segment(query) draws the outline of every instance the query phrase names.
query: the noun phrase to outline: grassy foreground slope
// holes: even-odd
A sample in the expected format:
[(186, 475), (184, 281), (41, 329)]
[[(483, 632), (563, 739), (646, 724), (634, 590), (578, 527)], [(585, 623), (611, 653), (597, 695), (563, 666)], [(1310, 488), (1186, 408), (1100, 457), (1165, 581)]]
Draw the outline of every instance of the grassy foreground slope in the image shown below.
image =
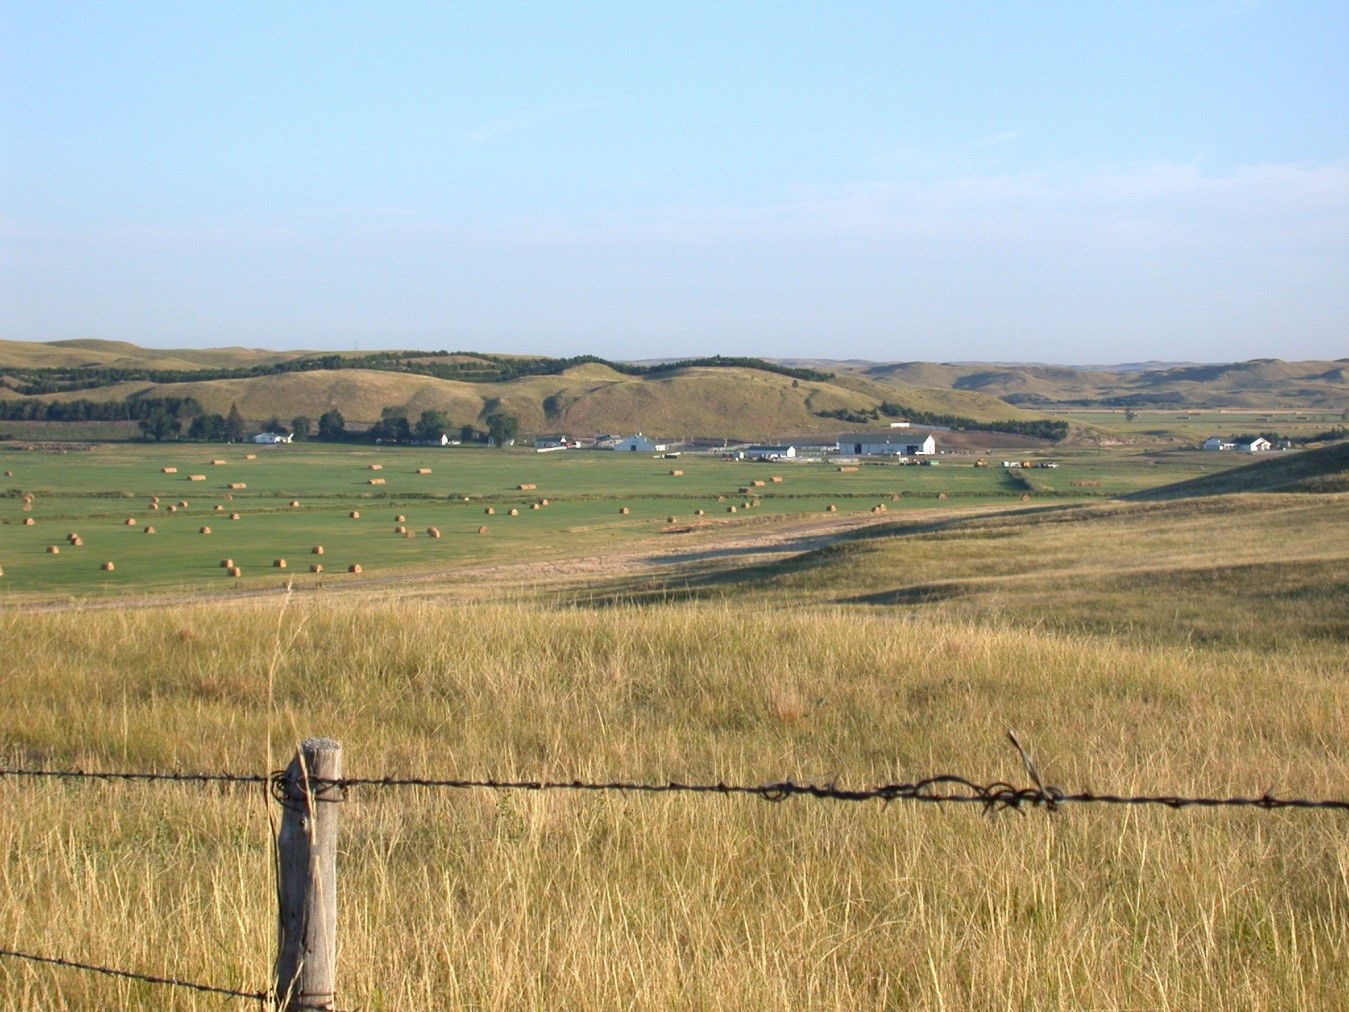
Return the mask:
[[(0, 683), (0, 748), (6, 761), (57, 767), (269, 771), (300, 736), (330, 734), (345, 742), (347, 774), (758, 782), (821, 779), (856, 787), (952, 771), (983, 781), (1026, 781), (1003, 735), (1010, 725), (1031, 743), (1047, 780), (1070, 790), (1331, 796), (1349, 795), (1343, 642), (1293, 635), (1277, 643), (1202, 646), (884, 609), (830, 606), (741, 607), (731, 601), (597, 609), (492, 602), (470, 608), (402, 599), (167, 607), (98, 614), (0, 614), (12, 677)], [(1344, 1008), (1349, 958), (1349, 842), (1342, 813), (1083, 808), (989, 816), (974, 808), (793, 801), (777, 805), (742, 798), (404, 791), (357, 790), (344, 810), (340, 860), (340, 1003), (365, 1009), (621, 1007), (668, 1008)], [(258, 790), (57, 783), (0, 780), (0, 936), (7, 946), (248, 989), (266, 984), (273, 932), (268, 803)], [(219, 1008), (219, 998), (0, 962), (0, 1001), (19, 1011), (102, 1007)]]

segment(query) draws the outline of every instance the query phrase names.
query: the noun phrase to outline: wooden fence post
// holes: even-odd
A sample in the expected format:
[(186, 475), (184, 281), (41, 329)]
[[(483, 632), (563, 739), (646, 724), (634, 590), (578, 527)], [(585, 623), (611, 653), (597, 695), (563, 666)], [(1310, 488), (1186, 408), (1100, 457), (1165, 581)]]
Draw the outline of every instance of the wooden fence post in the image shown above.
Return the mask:
[(338, 780), (342, 778), (341, 744), (328, 738), (315, 738), (302, 741), (285, 773), (282, 795), (283, 815), (277, 838), (278, 942), (274, 979), (275, 996), (278, 1007), (287, 1010), (330, 1010), (335, 1009), (336, 911), (336, 846), (342, 788), (310, 783), (316, 781)]

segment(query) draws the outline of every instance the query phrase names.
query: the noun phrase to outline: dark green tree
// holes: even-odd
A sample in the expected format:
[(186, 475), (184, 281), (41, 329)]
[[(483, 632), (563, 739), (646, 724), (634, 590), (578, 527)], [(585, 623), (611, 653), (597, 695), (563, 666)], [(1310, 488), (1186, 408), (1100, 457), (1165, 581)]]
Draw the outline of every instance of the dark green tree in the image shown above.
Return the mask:
[(341, 413), (337, 409), (332, 409), (323, 413), (319, 420), (318, 427), (318, 439), (325, 441), (340, 441), (345, 438), (345, 421)]
[(311, 419), (303, 415), (298, 415), (291, 420), (291, 428), (294, 438), (300, 440), (304, 440), (308, 439), (311, 433), (312, 427)]
[(413, 428), (413, 434), (417, 440), (438, 440), (440, 436), (447, 433), (450, 427), (450, 421), (444, 412), (437, 410), (424, 410)]
[(223, 440), (225, 430), (225, 418), (218, 414), (199, 415), (190, 423), (187, 435), (191, 440)]
[(246, 423), (236, 403), (232, 403), (230, 410), (225, 419), (223, 437), (230, 442), (240, 441), (246, 436), (247, 428)]
[(519, 426), (519, 419), (512, 415), (499, 412), (491, 415), (486, 419), (490, 440), (500, 447), (513, 443), (518, 436)]

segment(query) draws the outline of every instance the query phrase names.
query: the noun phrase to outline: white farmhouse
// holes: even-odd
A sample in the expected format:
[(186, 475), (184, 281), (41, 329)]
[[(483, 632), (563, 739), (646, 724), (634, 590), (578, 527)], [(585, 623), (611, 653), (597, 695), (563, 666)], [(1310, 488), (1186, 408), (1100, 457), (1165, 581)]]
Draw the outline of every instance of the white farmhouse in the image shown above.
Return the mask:
[(756, 445), (747, 447), (744, 451), (745, 456), (751, 460), (769, 461), (783, 459), (795, 459), (798, 449), (792, 445)]
[(917, 433), (891, 430), (877, 433), (856, 433), (840, 435), (837, 441), (837, 453), (845, 455), (879, 456), (933, 455), (936, 451), (935, 439), (930, 433), (920, 440)]
[(283, 433), (263, 432), (252, 437), (252, 442), (256, 444), (264, 444), (268, 445), (281, 444), (287, 444), (292, 442), (293, 434), (289, 433)]

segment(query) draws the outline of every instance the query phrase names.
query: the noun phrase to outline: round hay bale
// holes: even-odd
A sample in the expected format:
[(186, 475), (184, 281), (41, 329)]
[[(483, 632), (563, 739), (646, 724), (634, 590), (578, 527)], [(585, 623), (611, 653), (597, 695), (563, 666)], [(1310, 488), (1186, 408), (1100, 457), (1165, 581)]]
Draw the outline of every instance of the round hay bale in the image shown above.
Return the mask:
[(60, 550), (58, 545), (49, 545), (46, 550), (47, 554), (51, 554), (54, 555), (59, 554)]
[(174, 474), (178, 473), (178, 469), (175, 467), (162, 467), (160, 471), (164, 474)]
[(23, 526), (31, 526), (35, 525), (35, 520), (31, 517), (25, 517), (23, 521)]
[(216, 504), (213, 511), (219, 512), (223, 512), (224, 508), (223, 504)]
[(622, 515), (626, 515), (630, 513), (630, 508), (625, 506), (619, 509), (619, 513)]
[(406, 539), (414, 539), (416, 536), (415, 531), (409, 530), (404, 533), (403, 537)]
[(242, 573), (241, 567), (235, 566), (227, 568), (227, 575), (231, 577), (237, 578), (241, 577)]
[(725, 502), (726, 498), (724, 495), (717, 495), (717, 501), (719, 504)]
[(242, 490), (248, 488), (245, 482), (234, 482), (233, 483), (229, 483), (227, 487), (232, 490)]
[(373, 486), (383, 485), (387, 482), (382, 478), (372, 478), (367, 480), (367, 484)]
[(290, 508), (298, 508), (302, 504), (297, 500), (291, 500), (289, 503)]
[(367, 466), (369, 470), (374, 471), (378, 471), (382, 470), (382, 464), (369, 464)]
[(406, 521), (405, 515), (400, 514), (395, 516), (395, 523), (402, 523)]
[(666, 522), (669, 524), (673, 524), (677, 522), (677, 517), (674, 515), (668, 515)]
[(211, 528), (208, 526), (203, 526), (199, 528), (199, 533), (203, 535), (209, 535), (211, 532)]
[(407, 529), (404, 525), (399, 525), (394, 528), (394, 534), (405, 534)]
[(749, 486), (743, 486), (739, 487), (737, 491), (739, 495), (744, 495), (748, 494), (751, 490)]
[(684, 472), (680, 469), (673, 469), (669, 471), (669, 475), (677, 477), (679, 476), (683, 476)]
[(940, 500), (946, 500), (948, 497), (947, 493), (942, 492), (936, 497)]
[(477, 532), (480, 536), (488, 533), (488, 527), (484, 526), (480, 526)]
[(79, 547), (83, 545), (82, 539), (75, 535), (70, 541), (71, 546), (75, 547)]
[(273, 560), (273, 568), (283, 569), (287, 568), (287, 561), (283, 558), (278, 558)]
[(153, 511), (158, 511), (160, 507), (158, 502), (152, 502), (148, 504), (148, 508)]
[(764, 487), (767, 483), (763, 480), (753, 480), (751, 483), (752, 487)]
[(219, 466), (227, 464), (226, 460), (220, 459), (213, 459), (210, 463), (214, 466)]
[(852, 465), (846, 466), (838, 466), (837, 470), (841, 473), (851, 473), (856, 472), (859, 470), (858, 466)]
[(115, 567), (113, 561), (104, 561), (101, 565), (101, 569), (104, 571), (114, 571)]
[(21, 501), (25, 504), (32, 504), (34, 500), (34, 495), (30, 493), (28, 494), (24, 494)]
[(135, 526), (137, 522), (135, 517), (127, 517), (124, 522), (124, 526)]
[(0, 577), (3, 577), (3, 569), (4, 568), (0, 567)]
[(1024, 494), (1019, 498), (1023, 502), (1027, 502), (1031, 500), (1031, 496), (1028, 494)]
[(229, 518), (232, 521), (237, 521), (241, 519), (241, 515), (237, 512), (231, 512)]
[(485, 515), (494, 515), (495, 511), (494, 507), (486, 507), (484, 511)]
[(309, 568), (309, 573), (321, 574), (323, 571), (323, 565), (318, 563), (312, 563)]
[(826, 512), (837, 512), (837, 506), (831, 503), (827, 507)]
[(234, 565), (233, 560), (229, 558), (225, 558), (220, 561), (220, 568), (231, 569)]
[(325, 551), (323, 545), (316, 545), (311, 548), (311, 554), (316, 555), (323, 555)]
[(733, 505), (728, 506), (726, 512), (729, 513), (737, 513), (737, 507)]
[(176, 513), (178, 508), (177, 506), (170, 504), (167, 508), (167, 513)]
[(752, 499), (749, 505), (753, 507), (757, 507), (761, 505), (760, 500), (756, 499)]
[(348, 572), (354, 574), (360, 574), (363, 572), (361, 564), (352, 563), (348, 568)]
[(148, 535), (152, 535), (156, 533), (154, 526), (148, 525), (144, 528), (143, 533)]
[(12, 470), (6, 470), (4, 473), (4, 477), (13, 477), (13, 473)]
[(428, 475), (432, 473), (432, 470), (429, 468), (417, 468), (415, 473), (419, 475)]
[(192, 482), (205, 481), (207, 477), (203, 474), (190, 474), (187, 479)]
[(258, 455), (251, 453), (245, 455), (244, 460), (256, 460)]
[(433, 527), (429, 527), (426, 532), (428, 537), (435, 539), (441, 538), (441, 533), (438, 528)]
[(349, 513), (349, 519), (360, 519), (360, 512), (355, 510), (354, 510)]
[(223, 499), (226, 501), (233, 501), (234, 497), (228, 492), (223, 495)]
[(541, 504), (536, 502), (530, 504), (530, 510), (537, 510), (541, 509)]
[(770, 479), (772, 483), (782, 483), (784, 480), (782, 476), (778, 476), (774, 475)]
[(534, 483), (521, 483), (517, 485), (517, 490), (535, 490), (538, 486)]
[(540, 507), (546, 507), (550, 504), (548, 498), (541, 498), (539, 502)]
[(508, 516), (519, 516), (519, 508), (511, 508), (508, 512)]
[(177, 507), (181, 509), (186, 509), (189, 507), (189, 503), (184, 500), (178, 500)]
[(695, 516), (704, 516), (706, 511), (700, 508), (695, 511)]

